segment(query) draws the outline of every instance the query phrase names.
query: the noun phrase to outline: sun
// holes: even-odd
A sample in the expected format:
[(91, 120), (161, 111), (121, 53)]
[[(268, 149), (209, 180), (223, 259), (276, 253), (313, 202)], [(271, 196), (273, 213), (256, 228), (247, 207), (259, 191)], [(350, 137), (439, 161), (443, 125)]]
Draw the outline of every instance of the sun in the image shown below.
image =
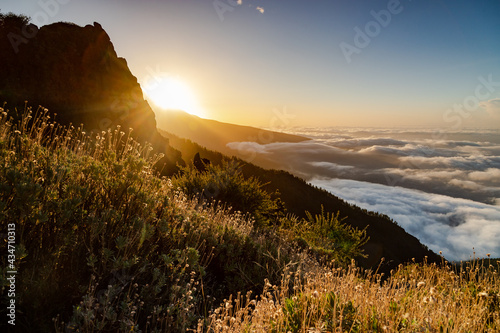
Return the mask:
[(202, 116), (205, 114), (199, 105), (195, 96), (189, 86), (180, 78), (172, 76), (162, 76), (160, 77), (155, 77), (144, 89), (147, 99), (160, 108), (166, 110), (181, 110), (197, 116)]

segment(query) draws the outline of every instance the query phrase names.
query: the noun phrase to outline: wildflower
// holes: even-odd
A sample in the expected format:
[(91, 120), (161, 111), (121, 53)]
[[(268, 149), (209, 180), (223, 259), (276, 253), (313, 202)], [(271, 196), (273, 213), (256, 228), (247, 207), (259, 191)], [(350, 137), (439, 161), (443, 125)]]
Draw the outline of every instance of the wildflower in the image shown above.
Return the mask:
[(486, 292), (481, 292), (477, 294), (479, 295), (478, 296), (482, 298), (486, 298), (490, 295)]
[(417, 283), (417, 288), (421, 288), (421, 287), (425, 286), (425, 282), (423, 281), (421, 281)]
[(432, 295), (436, 293), (436, 288), (435, 287), (431, 287), (430, 290), (430, 294)]
[(318, 298), (319, 296), (319, 294), (317, 290), (315, 290), (312, 295), (313, 295), (314, 298)]
[(359, 284), (355, 286), (355, 291), (360, 292), (362, 290), (362, 286), (363, 285)]

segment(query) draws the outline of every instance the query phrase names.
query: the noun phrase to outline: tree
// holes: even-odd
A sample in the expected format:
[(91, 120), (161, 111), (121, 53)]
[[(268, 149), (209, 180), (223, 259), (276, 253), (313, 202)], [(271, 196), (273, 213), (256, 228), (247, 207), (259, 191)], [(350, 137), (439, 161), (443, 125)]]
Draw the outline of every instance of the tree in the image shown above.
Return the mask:
[(0, 29), (7, 30), (20, 29), (25, 26), (27, 26), (30, 22), (31, 18), (27, 16), (23, 15), (17, 15), (11, 12), (4, 14), (0, 12)]

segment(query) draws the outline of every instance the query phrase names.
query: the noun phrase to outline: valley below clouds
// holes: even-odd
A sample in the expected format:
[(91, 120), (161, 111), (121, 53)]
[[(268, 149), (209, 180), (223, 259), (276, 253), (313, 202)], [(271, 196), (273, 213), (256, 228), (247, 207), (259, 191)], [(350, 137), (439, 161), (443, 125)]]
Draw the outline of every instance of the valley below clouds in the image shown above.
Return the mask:
[(474, 255), (500, 257), (500, 130), (490, 130), (450, 132), (438, 132), (426, 130), (372, 129), (340, 128), (297, 128), (289, 133), (308, 137), (312, 140), (296, 143), (280, 143), (258, 144), (254, 142), (232, 142), (227, 145), (239, 156), (264, 167), (284, 169), (349, 202), (371, 211), (376, 211), (387, 215), (435, 252), (442, 251), (447, 260), (466, 260)]

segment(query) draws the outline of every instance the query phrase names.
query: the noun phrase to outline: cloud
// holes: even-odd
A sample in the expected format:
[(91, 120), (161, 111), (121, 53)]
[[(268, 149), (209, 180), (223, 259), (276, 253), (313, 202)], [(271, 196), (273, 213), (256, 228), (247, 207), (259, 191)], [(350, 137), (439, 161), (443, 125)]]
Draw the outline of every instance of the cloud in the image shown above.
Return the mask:
[(241, 0), (237, 0), (237, 3), (238, 5), (242, 5), (243, 1)]
[(492, 183), (500, 184), (500, 169), (496, 168), (489, 168), (484, 171), (476, 171), (469, 173), (468, 177), (472, 180), (481, 181), (494, 182)]
[(264, 8), (259, 6), (255, 8), (257, 9), (255, 10), (258, 10), (262, 15), (264, 12)]
[(250, 156), (253, 162), (267, 168), (277, 168), (286, 170), (329, 191), (343, 199), (367, 209), (389, 215), (409, 232), (435, 251), (443, 251), (449, 259), (467, 259), (474, 247), (479, 256), (489, 252), (500, 256), (498, 241), (500, 234), (500, 130), (450, 131), (436, 139), (433, 130), (375, 129), (294, 129), (294, 134), (302, 135), (306, 134), (313, 140), (297, 143), (246, 144), (232, 143), (227, 145), (244, 158)]
[[(495, 176), (500, 168), (500, 150), (498, 145), (489, 143), (488, 140), (494, 140), (499, 134), (493, 133), (481, 138), (484, 142), (477, 142), (470, 140), (463, 140), (478, 135), (474, 132), (467, 136), (461, 135), (458, 141), (441, 141), (438, 145), (430, 140), (392, 140), (386, 137), (378, 140), (373, 137), (354, 139), (348, 135), (333, 133), (329, 138), (327, 133), (317, 133), (322, 139), (296, 143), (273, 143), (264, 145), (232, 143), (228, 145), (239, 156), (267, 168), (277, 168), (284, 169), (307, 180), (316, 177), (342, 178), (389, 185), (396, 185), (438, 194), (469, 199), (491, 204), (500, 196), (500, 184), (495, 177), (487, 179), (487, 177)], [(343, 135), (349, 148), (339, 148), (330, 143)], [(359, 149), (352, 144), (356, 141), (361, 142), (365, 148)], [(481, 174), (489, 169), (488, 174)], [(370, 136), (371, 132), (364, 135)]]
[(490, 116), (499, 117), (500, 115), (500, 98), (496, 98), (490, 100), (481, 102), (480, 105), (483, 109), (485, 109)]
[(318, 179), (311, 180), (312, 185), (318, 186), (348, 201), (368, 210), (382, 212), (398, 222), (402, 227), (436, 252), (443, 251), (444, 256), (450, 260), (461, 260), (468, 259), (472, 254), (474, 248), (478, 256), (484, 256), (488, 253), (500, 258), (500, 244), (498, 240), (500, 236), (500, 207), (485, 204), (472, 201), (403, 188), (342, 179)]
[(498, 168), (500, 168), (500, 156), (468, 155), (470, 156), (456, 156), (452, 157), (440, 156), (435, 157), (413, 156), (407, 156), (401, 158), (402, 165), (413, 166), (413, 168), (424, 169), (447, 168), (466, 170), (483, 170), (491, 166)]
[(319, 162), (311, 162), (311, 165), (322, 168), (324, 168), (335, 171), (339, 172), (343, 172), (347, 170), (350, 170), (354, 168), (353, 166), (346, 165), (342, 165), (334, 163), (318, 161)]
[(250, 153), (254, 153), (267, 154), (269, 153), (266, 149), (265, 145), (262, 145), (258, 143), (254, 142), (231, 142), (226, 145), (228, 148), (242, 152)]
[(343, 148), (354, 148), (358, 149), (362, 147), (379, 146), (403, 146), (407, 144), (407, 142), (390, 138), (374, 138), (352, 139), (345, 139), (340, 137), (338, 138), (333, 138), (328, 141), (328, 143), (336, 147)]

